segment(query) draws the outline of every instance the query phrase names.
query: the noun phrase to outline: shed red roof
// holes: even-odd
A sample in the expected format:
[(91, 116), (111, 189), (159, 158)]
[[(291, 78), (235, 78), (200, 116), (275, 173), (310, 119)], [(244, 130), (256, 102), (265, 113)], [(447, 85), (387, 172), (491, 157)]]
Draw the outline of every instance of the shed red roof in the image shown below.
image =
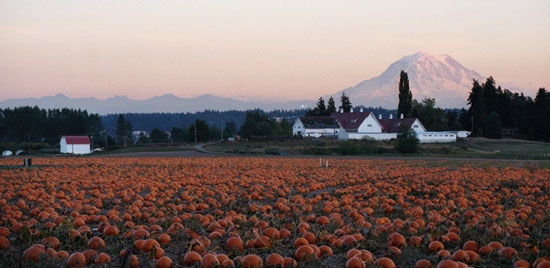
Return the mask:
[(338, 123), (345, 129), (358, 129), (362, 122), (372, 113), (368, 112), (354, 112), (352, 113), (334, 113), (330, 116), (334, 118), (335, 118)]
[(91, 144), (90, 140), (88, 136), (64, 136), (61, 138), (65, 138), (67, 144)]
[(398, 132), (400, 127), (404, 125), (411, 127), (414, 122), (415, 122), (417, 118), (406, 118), (402, 119), (396, 118), (398, 119), (378, 119), (383, 128), (383, 132)]

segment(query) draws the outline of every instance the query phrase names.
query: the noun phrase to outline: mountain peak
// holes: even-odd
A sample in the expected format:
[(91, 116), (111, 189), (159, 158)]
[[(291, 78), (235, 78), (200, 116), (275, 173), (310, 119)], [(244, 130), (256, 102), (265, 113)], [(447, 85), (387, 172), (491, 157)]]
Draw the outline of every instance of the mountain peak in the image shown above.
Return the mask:
[[(435, 98), (438, 106), (450, 108), (465, 107), (467, 96), (470, 90), (473, 79), (483, 80), (483, 77), (476, 72), (465, 67), (459, 63), (449, 55), (445, 54), (439, 55), (423, 51), (419, 51), (414, 54), (405, 56), (393, 63), (379, 76), (361, 82), (354, 87), (344, 90), (355, 104), (360, 104), (373, 107), (380, 106), (387, 108), (392, 108), (397, 107), (398, 99), (398, 87), (400, 72), (403, 70), (408, 73), (409, 83), (413, 97), (419, 101), (426, 97)], [(342, 93), (339, 92), (336, 96)]]
[(53, 96), (51, 96), (52, 98), (63, 99), (68, 99), (70, 98), (65, 95), (61, 93), (59, 93)]

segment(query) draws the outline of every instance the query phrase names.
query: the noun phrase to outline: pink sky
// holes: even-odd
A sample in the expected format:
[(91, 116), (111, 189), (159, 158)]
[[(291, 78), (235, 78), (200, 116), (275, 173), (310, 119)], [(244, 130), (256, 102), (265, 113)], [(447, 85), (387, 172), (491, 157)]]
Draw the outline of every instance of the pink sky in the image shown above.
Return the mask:
[(499, 84), (510, 83), (526, 89), (530, 95), (539, 87), (550, 87), (550, 32), (550, 1), (457, 1), (392, 1), (374, 4), (369, 1), (88, 1), (21, 1), (0, 1), (0, 99), (38, 97), (60, 93), (73, 97), (92, 97), (105, 98), (120, 94), (139, 99), (170, 93), (184, 98), (208, 93), (223, 96), (251, 95), (294, 99), (313, 99), (321, 95), (333, 93), (382, 73), (388, 65), (402, 57), (420, 51), (450, 55), (467, 67), (485, 75), (493, 75)]

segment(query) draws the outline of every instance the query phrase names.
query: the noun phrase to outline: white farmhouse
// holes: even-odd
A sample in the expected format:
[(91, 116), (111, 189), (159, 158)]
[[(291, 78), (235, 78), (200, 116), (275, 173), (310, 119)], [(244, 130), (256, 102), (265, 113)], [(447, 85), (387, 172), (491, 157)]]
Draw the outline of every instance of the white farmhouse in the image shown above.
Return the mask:
[(346, 113), (335, 113), (331, 115), (337, 121), (340, 126), (340, 130), (338, 136), (339, 140), (358, 139), (371, 139), (379, 141), (396, 139), (400, 128), (404, 126), (411, 127), (415, 132), (417, 137), (421, 143), (457, 142), (457, 133), (449, 132), (428, 132), (418, 118), (403, 118), (403, 116), (394, 119), (390, 116), (388, 119), (376, 118), (373, 113), (361, 111), (357, 113), (352, 112)]
[(458, 132), (438, 132), (428, 131), (418, 118), (404, 118), (403, 116), (394, 119), (391, 115), (388, 119), (377, 118), (372, 112), (364, 112), (362, 107), (359, 112), (353, 112), (353, 108), (350, 112), (343, 112), (333, 113), (330, 117), (326, 116), (311, 116), (301, 117), (296, 120), (293, 125), (293, 135), (297, 136), (310, 137), (337, 136), (339, 140), (360, 139), (370, 139), (379, 141), (396, 139), (400, 128), (404, 126), (408, 126), (414, 130), (419, 141), (423, 143), (456, 142), (459, 134), (466, 135), (468, 133)]
[(91, 143), (89, 137), (87, 136), (63, 136), (60, 141), (60, 152), (62, 153), (79, 154), (89, 154), (90, 152), (90, 147)]
[(294, 136), (311, 137), (319, 138), (320, 137), (334, 137), (338, 134), (339, 126), (334, 118), (326, 116), (304, 116), (296, 119), (292, 127)]
[(342, 112), (338, 113), (333, 113), (331, 116), (338, 122), (340, 129), (338, 135), (338, 139), (342, 140), (355, 139), (362, 139), (364, 138), (378, 140), (389, 140), (395, 138), (395, 134), (387, 133), (383, 133), (383, 127), (372, 112), (363, 112), (362, 109), (358, 112), (352, 112), (346, 113)]
[(383, 126), (383, 130), (384, 132), (393, 133), (397, 133), (402, 126), (406, 126), (410, 127), (416, 132), (417, 136), (421, 133), (426, 132), (427, 130), (423, 125), (418, 118), (404, 118), (394, 119), (390, 117), (389, 119), (379, 119), (379, 121)]

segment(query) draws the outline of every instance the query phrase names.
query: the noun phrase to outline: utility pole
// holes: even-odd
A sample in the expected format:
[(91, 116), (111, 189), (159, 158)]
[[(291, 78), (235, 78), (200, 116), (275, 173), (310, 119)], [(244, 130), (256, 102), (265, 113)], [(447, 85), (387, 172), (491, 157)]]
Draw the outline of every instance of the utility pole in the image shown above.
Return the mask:
[(195, 123), (194, 129), (195, 139), (195, 145), (197, 142), (197, 120), (196, 118)]
[(224, 131), (223, 127), (223, 123), (221, 123), (221, 141), (223, 141), (224, 140), (223, 135), (223, 129)]
[(29, 132), (28, 137), (28, 153), (30, 157), (31, 154), (31, 135)]
[(91, 150), (93, 150), (94, 146), (94, 144), (93, 133), (91, 136)]

